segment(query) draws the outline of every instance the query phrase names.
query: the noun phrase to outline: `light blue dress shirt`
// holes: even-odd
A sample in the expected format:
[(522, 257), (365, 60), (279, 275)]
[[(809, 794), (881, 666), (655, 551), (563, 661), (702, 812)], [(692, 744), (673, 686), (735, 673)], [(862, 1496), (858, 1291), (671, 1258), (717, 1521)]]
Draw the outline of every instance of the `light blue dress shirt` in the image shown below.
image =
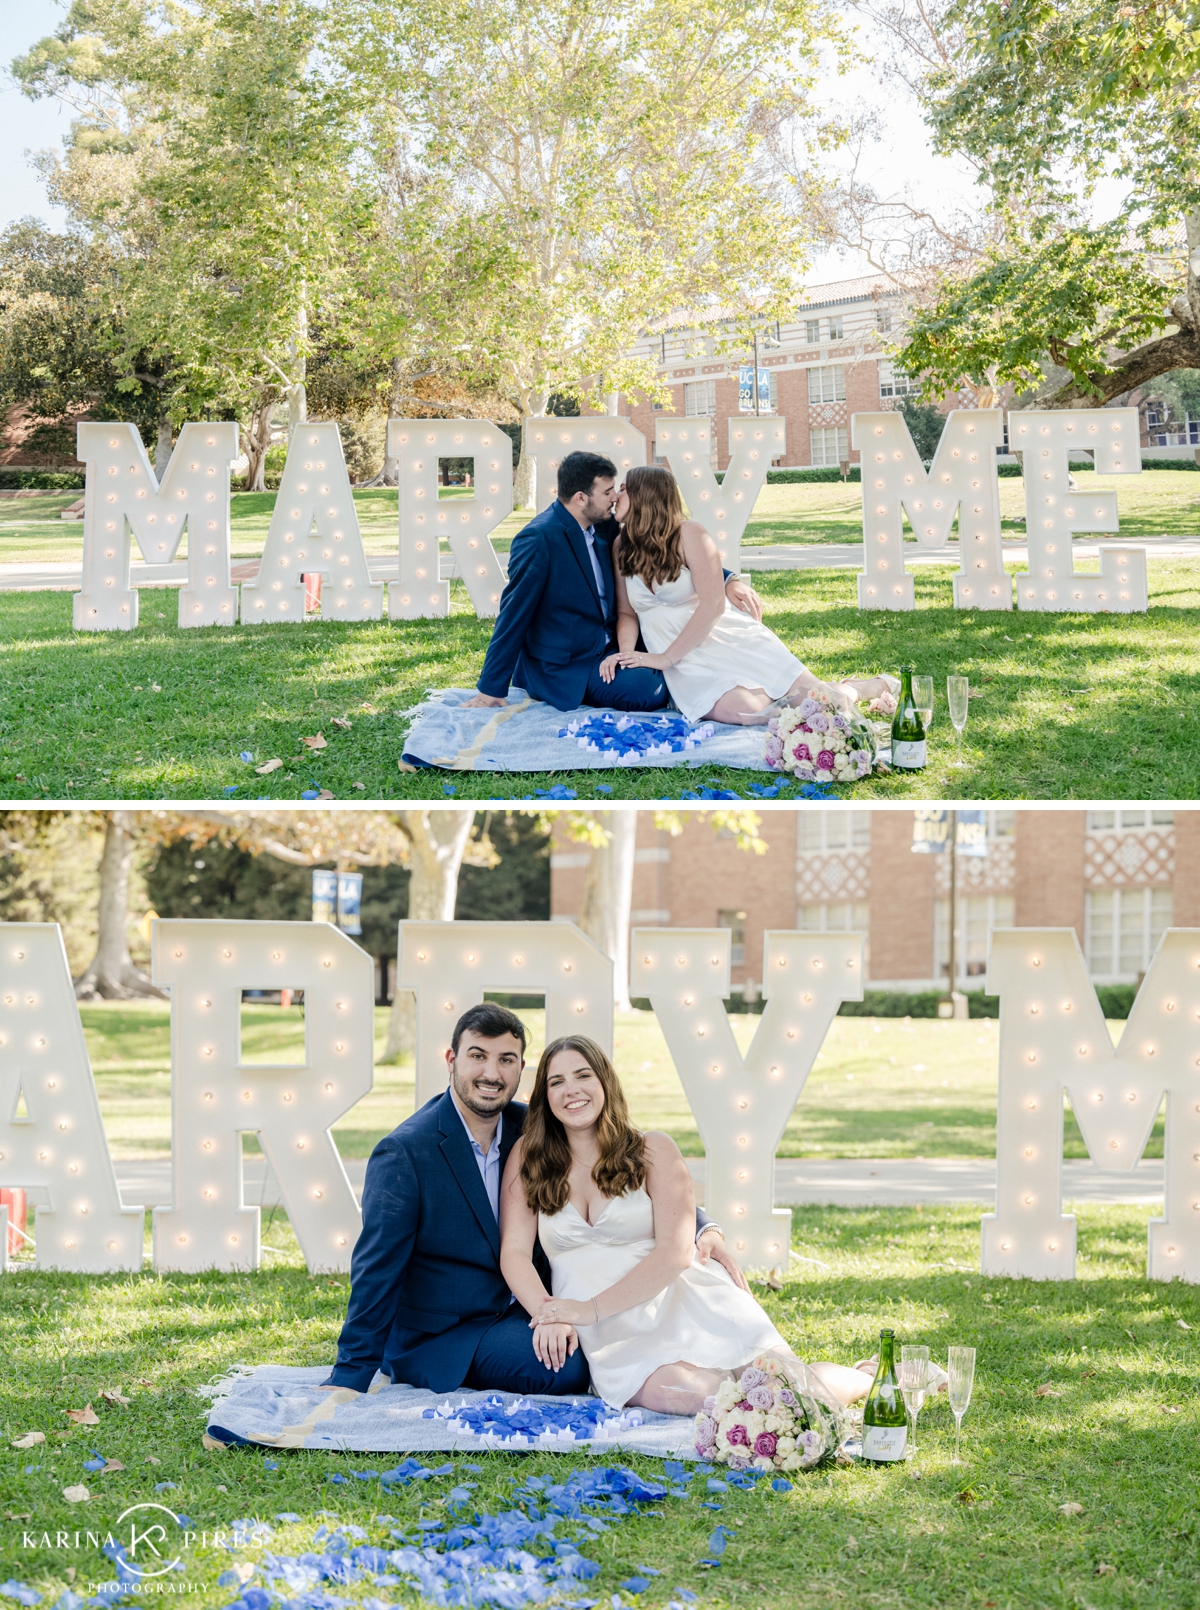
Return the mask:
[(588, 549), (602, 606), (607, 610), (607, 602), (602, 570), (595, 549), (595, 526), (590, 526), (583, 531)]
[(451, 1098), (468, 1138), (494, 1215), (498, 1219), (498, 1202), (501, 1179), (500, 1158), (500, 1142), (501, 1120), (498, 1118), (490, 1147), (486, 1155), (469, 1127), (452, 1094)]

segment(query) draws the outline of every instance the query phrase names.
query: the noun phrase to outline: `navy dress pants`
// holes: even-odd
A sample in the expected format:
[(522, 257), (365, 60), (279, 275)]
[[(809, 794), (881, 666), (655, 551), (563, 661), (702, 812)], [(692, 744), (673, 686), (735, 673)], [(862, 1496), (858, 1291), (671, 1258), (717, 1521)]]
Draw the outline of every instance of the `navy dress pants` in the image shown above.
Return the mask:
[(581, 1348), (577, 1348), (557, 1372), (544, 1365), (534, 1351), (528, 1315), (518, 1303), (513, 1303), (506, 1312), (485, 1331), (475, 1352), (465, 1385), (476, 1390), (497, 1390), (521, 1394), (574, 1395), (588, 1394), (589, 1370)]
[(664, 708), (670, 700), (663, 672), (645, 667), (618, 667), (612, 682), (606, 682), (600, 677), (598, 662), (590, 672), (583, 701), (585, 705), (610, 708), (625, 711), (652, 711)]

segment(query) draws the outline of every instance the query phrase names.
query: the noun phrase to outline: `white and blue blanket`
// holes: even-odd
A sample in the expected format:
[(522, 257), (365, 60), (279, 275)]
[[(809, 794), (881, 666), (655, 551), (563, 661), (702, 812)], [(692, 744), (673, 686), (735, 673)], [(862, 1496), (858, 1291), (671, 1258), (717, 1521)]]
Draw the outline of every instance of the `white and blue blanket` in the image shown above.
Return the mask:
[[(692, 1419), (659, 1415), (643, 1409), (613, 1409), (595, 1397), (518, 1396), (510, 1393), (457, 1390), (443, 1394), (393, 1383), (379, 1373), (366, 1394), (343, 1389), (317, 1390), (329, 1369), (266, 1365), (237, 1368), (206, 1391), (212, 1400), (206, 1433), (215, 1443), (251, 1443), (272, 1448), (381, 1453), (417, 1453), (497, 1449), (507, 1451), (545, 1450), (608, 1453), (620, 1450), (676, 1459), (696, 1460)], [(341, 1479), (409, 1480), (411, 1473), (399, 1467), (391, 1471), (351, 1472)]]
[(772, 773), (764, 758), (767, 733), (763, 727), (745, 727), (712, 722), (690, 723), (676, 710), (631, 713), (585, 706), (565, 714), (512, 688), (504, 707), (463, 708), (475, 690), (455, 688), (435, 691), (417, 710), (403, 749), (407, 764), (458, 770), (509, 772), (565, 771), (619, 767), (708, 767), (716, 765)]

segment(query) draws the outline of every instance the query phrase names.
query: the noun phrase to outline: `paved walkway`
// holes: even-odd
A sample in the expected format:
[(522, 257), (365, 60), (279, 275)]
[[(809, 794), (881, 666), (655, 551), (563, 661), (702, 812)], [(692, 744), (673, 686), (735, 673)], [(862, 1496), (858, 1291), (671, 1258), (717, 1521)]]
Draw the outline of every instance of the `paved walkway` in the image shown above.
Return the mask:
[[(773, 571), (830, 568), (862, 570), (864, 546), (860, 543), (811, 543), (752, 546), (743, 549), (742, 566), (746, 571)], [(82, 587), (82, 563), (77, 561), (44, 562), (0, 565), (0, 591), (58, 590), (77, 591)], [(135, 588), (182, 587), (187, 579), (187, 563), (182, 561), (169, 564), (131, 563), (131, 583)], [(1152, 558), (1200, 557), (1200, 535), (1193, 537), (1131, 537), (1128, 545), (1144, 547)], [(907, 543), (905, 557), (909, 564), (958, 564), (958, 544), (929, 551)], [(372, 582), (397, 581), (399, 565), (396, 557), (367, 555)], [(234, 560), (231, 568), (234, 584), (255, 580), (258, 572), (259, 559)], [(1117, 541), (1076, 541), (1072, 544), (1075, 557), (1093, 560), (1103, 547), (1123, 546)], [(1024, 540), (1003, 543), (1004, 559), (1018, 564), (1027, 562), (1027, 546)], [(452, 555), (440, 555), (440, 575), (443, 580), (455, 579), (462, 573)], [(507, 552), (498, 556), (502, 570), (507, 571)]]
[[(778, 1205), (899, 1206), (969, 1203), (994, 1206), (995, 1164), (992, 1159), (870, 1160), (779, 1159), (776, 1163), (776, 1198)], [(1063, 1162), (1063, 1196), (1065, 1200), (1149, 1205), (1163, 1200), (1163, 1161), (1143, 1161), (1129, 1174), (1106, 1171), (1083, 1159)], [(159, 1207), (171, 1203), (171, 1174), (168, 1160), (116, 1161), (115, 1166), (122, 1197), (127, 1202)], [(248, 1205), (274, 1206), (281, 1200), (277, 1184), (263, 1157), (247, 1157), (243, 1163), (245, 1200)], [(345, 1167), (353, 1189), (360, 1195), (366, 1166), (365, 1159), (346, 1159)], [(703, 1159), (689, 1159), (689, 1167), (702, 1200), (706, 1164)]]

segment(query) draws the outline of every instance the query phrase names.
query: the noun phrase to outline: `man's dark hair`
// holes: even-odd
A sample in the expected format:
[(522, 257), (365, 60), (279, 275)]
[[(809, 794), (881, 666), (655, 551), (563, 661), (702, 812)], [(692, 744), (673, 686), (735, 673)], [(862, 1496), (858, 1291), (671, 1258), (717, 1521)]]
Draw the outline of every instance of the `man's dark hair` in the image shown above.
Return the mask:
[(462, 1034), (470, 1032), (484, 1039), (497, 1039), (509, 1033), (519, 1040), (523, 1057), (526, 1046), (526, 1031), (524, 1023), (515, 1013), (494, 1003), (486, 1002), (468, 1009), (459, 1019), (454, 1028), (451, 1045), (453, 1053), (457, 1054)]
[(608, 458), (591, 452), (575, 451), (566, 455), (560, 463), (557, 473), (558, 498), (566, 503), (578, 492), (590, 493), (593, 483), (600, 477), (616, 477), (616, 467)]

